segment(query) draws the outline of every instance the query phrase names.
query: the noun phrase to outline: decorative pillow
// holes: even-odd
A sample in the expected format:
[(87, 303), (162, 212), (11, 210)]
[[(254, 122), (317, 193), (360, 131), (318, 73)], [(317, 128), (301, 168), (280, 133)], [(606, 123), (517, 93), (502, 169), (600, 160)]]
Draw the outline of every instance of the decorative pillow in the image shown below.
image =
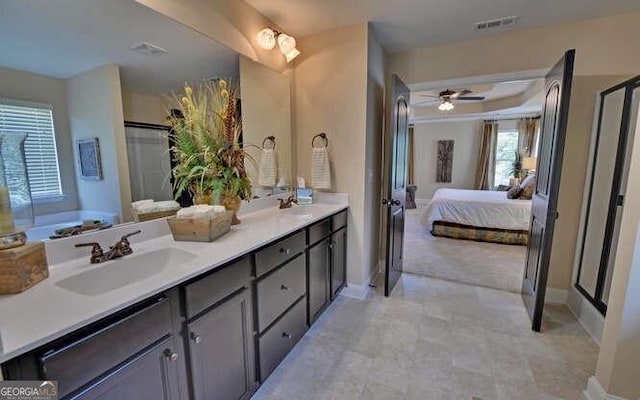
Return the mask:
[(516, 185), (512, 187), (507, 191), (507, 198), (510, 199), (518, 199), (520, 196), (523, 190), (517, 185)]
[(519, 197), (521, 199), (527, 200), (531, 200), (534, 190), (534, 185), (530, 185), (522, 189), (522, 190)]
[(520, 185), (521, 188), (524, 189), (531, 186), (534, 186), (536, 182), (536, 178), (535, 174), (529, 174), (522, 182)]

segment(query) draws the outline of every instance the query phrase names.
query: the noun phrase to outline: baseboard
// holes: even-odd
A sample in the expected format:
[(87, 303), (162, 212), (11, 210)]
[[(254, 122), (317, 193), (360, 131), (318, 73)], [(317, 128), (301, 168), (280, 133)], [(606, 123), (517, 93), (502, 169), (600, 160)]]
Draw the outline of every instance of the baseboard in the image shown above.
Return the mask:
[(545, 303), (554, 304), (566, 304), (568, 299), (568, 292), (567, 290), (548, 287), (546, 290)]
[(606, 393), (595, 376), (591, 376), (588, 381), (587, 388), (583, 392), (583, 397), (587, 400), (627, 400), (627, 399), (620, 397), (612, 395)]
[(604, 328), (604, 316), (574, 287), (569, 288), (569, 295), (567, 304), (569, 309), (583, 327), (595, 342), (600, 346), (600, 342)]
[(370, 291), (372, 282), (378, 274), (377, 271), (373, 270), (371, 275), (365, 280), (365, 285), (361, 285), (349, 283), (343, 288), (340, 294), (345, 296), (362, 300), (366, 298)]

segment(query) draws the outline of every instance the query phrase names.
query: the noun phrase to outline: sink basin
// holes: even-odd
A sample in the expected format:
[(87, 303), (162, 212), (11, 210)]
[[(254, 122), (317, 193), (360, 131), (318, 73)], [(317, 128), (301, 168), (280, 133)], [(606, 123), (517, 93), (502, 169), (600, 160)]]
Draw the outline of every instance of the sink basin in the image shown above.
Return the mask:
[(282, 213), (286, 215), (293, 215), (302, 218), (313, 218), (313, 214), (312, 209), (306, 206), (296, 206), (298, 207), (294, 207), (282, 210)]
[(197, 257), (193, 254), (176, 248), (166, 248), (139, 255), (131, 255), (101, 264), (98, 264), (96, 268), (76, 274), (60, 281), (56, 285), (69, 291), (88, 296), (97, 296), (139, 281), (162, 272), (168, 267), (189, 261)]

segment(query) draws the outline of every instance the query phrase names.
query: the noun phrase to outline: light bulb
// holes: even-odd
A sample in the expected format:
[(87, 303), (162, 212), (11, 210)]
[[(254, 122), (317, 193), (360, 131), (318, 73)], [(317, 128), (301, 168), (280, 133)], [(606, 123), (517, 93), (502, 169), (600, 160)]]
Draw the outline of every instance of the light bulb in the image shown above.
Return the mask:
[(274, 48), (276, 44), (276, 36), (273, 30), (269, 28), (262, 29), (257, 35), (257, 39), (258, 43), (261, 47), (265, 49), (270, 50)]
[(450, 111), (455, 108), (454, 107), (454, 106), (450, 101), (446, 100), (447, 101), (443, 101), (438, 107), (439, 110), (444, 111)]
[(281, 52), (286, 55), (286, 54), (295, 49), (296, 45), (296, 40), (292, 37), (288, 35), (281, 33), (277, 36), (277, 42)]
[(301, 54), (299, 50), (295, 48), (293, 48), (293, 49), (286, 53), (285, 55), (287, 63), (291, 62), (291, 61), (299, 55)]

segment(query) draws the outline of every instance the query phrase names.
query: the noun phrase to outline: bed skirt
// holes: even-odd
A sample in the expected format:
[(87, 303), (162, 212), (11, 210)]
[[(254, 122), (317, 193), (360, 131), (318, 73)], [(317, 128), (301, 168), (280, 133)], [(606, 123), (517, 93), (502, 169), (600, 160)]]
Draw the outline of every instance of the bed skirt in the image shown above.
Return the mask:
[(480, 227), (465, 225), (443, 221), (434, 221), (431, 233), (434, 236), (493, 243), (513, 245), (528, 245), (529, 231)]

